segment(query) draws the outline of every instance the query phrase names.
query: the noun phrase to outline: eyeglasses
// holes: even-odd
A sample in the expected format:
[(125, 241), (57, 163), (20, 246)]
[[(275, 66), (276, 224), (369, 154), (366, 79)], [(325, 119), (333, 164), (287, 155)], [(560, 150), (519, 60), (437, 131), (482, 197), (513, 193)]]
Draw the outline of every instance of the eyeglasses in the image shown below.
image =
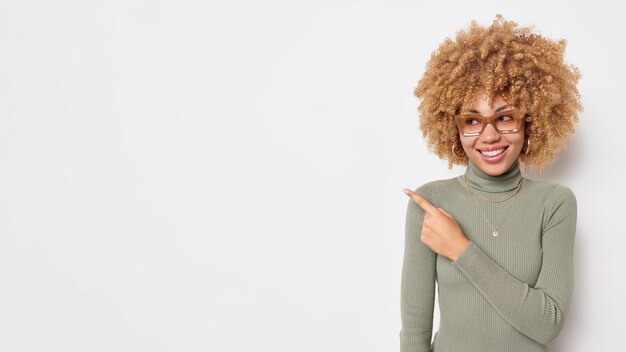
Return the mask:
[(492, 125), (498, 133), (503, 134), (515, 133), (519, 132), (525, 120), (525, 115), (517, 110), (507, 110), (487, 117), (477, 114), (466, 113), (455, 115), (455, 122), (460, 132), (465, 136), (477, 136), (481, 134), (489, 123)]

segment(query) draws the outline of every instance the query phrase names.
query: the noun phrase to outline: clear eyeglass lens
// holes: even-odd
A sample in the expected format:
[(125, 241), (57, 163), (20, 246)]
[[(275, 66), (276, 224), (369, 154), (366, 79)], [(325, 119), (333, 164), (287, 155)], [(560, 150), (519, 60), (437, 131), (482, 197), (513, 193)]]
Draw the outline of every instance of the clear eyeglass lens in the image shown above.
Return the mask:
[(517, 125), (517, 120), (512, 116), (501, 116), (497, 118), (496, 119), (495, 123), (498, 130), (503, 131), (509, 131), (514, 130)]
[(476, 133), (480, 132), (484, 123), (484, 120), (480, 118), (476, 117), (463, 116), (465, 117), (461, 117), (461, 125), (463, 128), (463, 132), (466, 133)]

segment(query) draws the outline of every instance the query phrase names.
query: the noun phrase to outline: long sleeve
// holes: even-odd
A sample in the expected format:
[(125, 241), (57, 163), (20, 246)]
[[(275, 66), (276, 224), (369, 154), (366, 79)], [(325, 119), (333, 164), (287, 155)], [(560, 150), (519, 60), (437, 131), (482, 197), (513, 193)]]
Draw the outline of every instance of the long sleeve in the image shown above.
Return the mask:
[[(424, 212), (413, 200), (409, 200), (407, 209), (405, 231), (405, 244), (401, 283), (401, 312), (402, 328), (400, 332), (400, 352), (431, 352), (431, 347), (433, 317), (435, 293), (436, 267), (437, 254), (421, 242), (420, 238)], [(427, 186), (422, 186), (414, 191), (434, 204), (431, 194)]]
[[(557, 184), (545, 210), (542, 237), (542, 263), (539, 275), (534, 287), (522, 282), (507, 272), (480, 249), (475, 243), (471, 242), (453, 264), (463, 273), (504, 319), (512, 326), (523, 334), (544, 345), (554, 340), (561, 330), (569, 308), (574, 283), (573, 250), (576, 227), (577, 207), (575, 196), (569, 188)], [(419, 311), (418, 307), (411, 312), (410, 318)]]

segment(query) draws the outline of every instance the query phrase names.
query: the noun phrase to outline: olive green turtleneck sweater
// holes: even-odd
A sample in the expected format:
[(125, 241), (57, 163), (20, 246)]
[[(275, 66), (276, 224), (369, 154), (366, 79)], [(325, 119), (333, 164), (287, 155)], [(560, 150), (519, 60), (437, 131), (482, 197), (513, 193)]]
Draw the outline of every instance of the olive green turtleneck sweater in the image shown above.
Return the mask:
[[(400, 332), (401, 352), (431, 351), (436, 352), (523, 352), (548, 351), (546, 345), (559, 334), (567, 315), (573, 288), (573, 247), (576, 228), (576, 199), (571, 190), (562, 185), (523, 178), (517, 162), (501, 176), (488, 176), (470, 162), (465, 173), (468, 185), (475, 194), (493, 200), (499, 200), (513, 194), (521, 179), (522, 187), (514, 198), (498, 203), (491, 203), (469, 193), (464, 184), (464, 176), (431, 182), (415, 190), (436, 207), (441, 207), (455, 218), (470, 243), (455, 262), (436, 254), (419, 240), (424, 212), (413, 200), (409, 200), (406, 219), (405, 246), (401, 290), (401, 308), (402, 328)], [(440, 324), (431, 346), (435, 289), (437, 281), (440, 315)], [(489, 222), (500, 231), (494, 238)]]

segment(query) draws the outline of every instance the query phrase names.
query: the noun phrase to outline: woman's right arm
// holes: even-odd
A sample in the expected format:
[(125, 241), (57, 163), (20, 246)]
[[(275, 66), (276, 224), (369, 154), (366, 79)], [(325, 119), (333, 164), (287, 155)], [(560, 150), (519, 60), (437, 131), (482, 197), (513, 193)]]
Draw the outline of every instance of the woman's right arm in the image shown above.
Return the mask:
[[(433, 317), (435, 293), (436, 267), (437, 254), (421, 242), (420, 237), (424, 212), (413, 200), (409, 199), (406, 216), (405, 233), (405, 244), (401, 283), (401, 312), (402, 328), (400, 332), (400, 352), (431, 352), (431, 347)], [(428, 187), (424, 185), (414, 191), (425, 198), (432, 204), (436, 204)]]

